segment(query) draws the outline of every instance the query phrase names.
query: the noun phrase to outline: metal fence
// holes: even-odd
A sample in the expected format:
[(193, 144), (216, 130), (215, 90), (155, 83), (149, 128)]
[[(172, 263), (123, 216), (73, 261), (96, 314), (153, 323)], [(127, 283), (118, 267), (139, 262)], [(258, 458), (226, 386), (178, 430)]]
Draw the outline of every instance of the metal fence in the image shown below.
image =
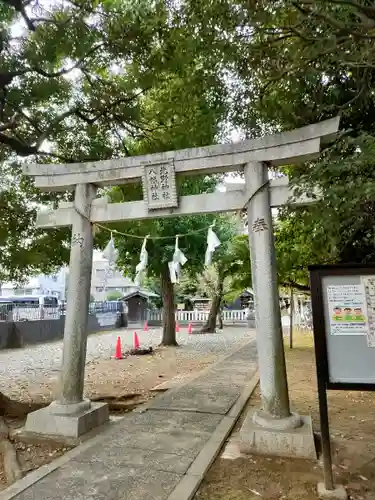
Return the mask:
[[(0, 303), (0, 321), (10, 322), (21, 321), (31, 321), (57, 319), (66, 315), (66, 303), (60, 304), (56, 307), (54, 306), (34, 304)], [(120, 301), (108, 301), (104, 302), (94, 302), (89, 304), (89, 314), (122, 313), (124, 312), (124, 304)]]
[[(224, 324), (239, 324), (237, 323), (246, 324), (250, 320), (254, 320), (254, 313), (252, 312), (248, 313), (244, 308), (240, 310), (222, 310), (222, 317)], [(208, 319), (209, 315), (209, 311), (199, 311), (176, 311), (175, 314), (176, 321), (183, 323), (205, 323)], [(147, 316), (149, 321), (162, 321), (162, 310), (148, 310)]]
[(0, 321), (10, 322), (19, 321), (28, 321), (50, 319), (59, 319), (60, 315), (60, 307), (51, 306), (43, 306), (31, 304), (3, 303), (0, 303)]
[[(176, 320), (184, 322), (203, 322), (207, 321), (209, 315), (209, 311), (176, 311)], [(222, 310), (222, 317), (224, 322), (232, 323), (243, 322), (247, 322), (247, 311), (244, 309), (240, 310)]]

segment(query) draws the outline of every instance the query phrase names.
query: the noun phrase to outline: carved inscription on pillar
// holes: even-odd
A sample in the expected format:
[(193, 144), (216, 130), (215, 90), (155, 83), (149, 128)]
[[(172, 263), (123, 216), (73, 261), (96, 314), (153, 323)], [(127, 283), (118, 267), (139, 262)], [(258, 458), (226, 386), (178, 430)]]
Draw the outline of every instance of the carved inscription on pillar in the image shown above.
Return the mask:
[(252, 227), (252, 231), (256, 233), (259, 233), (268, 230), (268, 226), (263, 217), (259, 217), (253, 222)]
[(71, 246), (79, 245), (80, 248), (83, 248), (84, 242), (84, 237), (79, 233), (73, 233), (72, 235), (71, 242)]
[(144, 171), (142, 181), (144, 199), (148, 206), (149, 210), (178, 207), (178, 201), (176, 187), (175, 173), (173, 161), (169, 161), (161, 163), (144, 165)]

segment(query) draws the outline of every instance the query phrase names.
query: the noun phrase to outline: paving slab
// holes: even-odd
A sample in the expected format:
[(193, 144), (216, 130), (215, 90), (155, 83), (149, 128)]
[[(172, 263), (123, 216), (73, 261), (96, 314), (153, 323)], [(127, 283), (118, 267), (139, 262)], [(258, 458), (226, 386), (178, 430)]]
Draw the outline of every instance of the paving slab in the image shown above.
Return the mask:
[[(239, 387), (241, 389), (248, 379), (249, 377), (249, 373), (254, 373), (252, 372), (256, 369), (256, 365), (249, 370), (248, 366), (245, 371), (241, 373), (231, 373), (230, 376), (228, 371), (228, 380), (232, 386), (232, 384), (233, 384)], [(217, 379), (221, 376), (222, 370), (218, 369), (214, 370), (211, 375), (211, 380), (217, 378)], [(199, 381), (204, 383), (206, 382), (203, 380)]]
[(234, 361), (238, 364), (242, 362), (246, 364), (247, 363), (252, 359), (252, 360), (256, 359), (257, 353), (255, 342), (251, 344), (247, 344), (243, 349), (243, 350), (236, 352), (226, 358), (220, 364), (220, 366), (231, 365)]
[(190, 457), (196, 456), (200, 450), (208, 440), (211, 434), (207, 432), (202, 432), (181, 430), (177, 430), (166, 432), (153, 433), (140, 430), (135, 434), (127, 434), (116, 436), (106, 441), (113, 446), (122, 446), (125, 450), (129, 448), (136, 448), (155, 451), (161, 451), (178, 455), (186, 455)]
[(224, 361), (185, 384), (156, 397), (144, 412), (132, 412), (108, 429), (90, 446), (85, 446), (80, 453), (78, 449), (72, 450), (72, 459), (52, 468), (44, 477), (39, 475), (35, 483), (29, 482), (18, 490), (14, 487), (10, 495), (1, 498), (23, 500), (166, 500), (174, 495), (183, 500), (179, 493), (191, 470), (195, 471), (193, 484), (198, 484), (205, 471), (201, 475), (196, 470), (203, 463), (208, 467), (214, 452), (218, 450), (237, 419), (232, 414), (235, 408), (238, 415), (246, 400), (243, 395), (249, 393), (248, 385), (256, 370), (256, 351), (251, 344), (242, 347)]
[(224, 386), (227, 388), (235, 385), (242, 389), (244, 383), (248, 380), (249, 374), (253, 373), (256, 368), (256, 364), (240, 363), (235, 367), (228, 365), (221, 366), (213, 369), (208, 373), (196, 380), (196, 385), (205, 385)]
[(157, 385), (150, 390), (153, 392), (166, 391), (166, 390), (179, 386), (194, 377), (194, 374), (189, 373), (191, 374), (181, 374), (176, 376), (170, 380), (168, 380)]
[(77, 468), (77, 463), (73, 462), (74, 467), (70, 464), (60, 468), (17, 496), (17, 500), (130, 500), (165, 500), (181, 479), (181, 475), (145, 468), (120, 467), (112, 463), (81, 463)]
[(171, 390), (150, 404), (149, 409), (167, 409), (191, 411), (214, 414), (225, 415), (233, 405), (239, 396), (241, 391), (238, 387), (229, 387), (224, 384), (220, 386), (207, 384), (203, 385), (195, 384), (188, 384), (177, 391)]
[(168, 409), (162, 412), (158, 411), (154, 411), (148, 407), (148, 411), (141, 413), (129, 413), (120, 421), (112, 427), (106, 436), (131, 435), (139, 431), (148, 431), (153, 433), (164, 432), (169, 432), (180, 429), (195, 431), (213, 432), (220, 421), (221, 417), (217, 415), (191, 413), (180, 411), (172, 411)]
[(151, 469), (179, 474), (184, 474), (188, 469), (195, 458), (191, 455), (180, 455), (163, 451), (158, 451), (135, 448), (124, 448), (123, 446), (110, 443), (103, 446), (99, 449), (90, 450), (80, 455), (74, 462), (100, 463), (111, 462), (114, 466), (123, 467), (142, 467)]

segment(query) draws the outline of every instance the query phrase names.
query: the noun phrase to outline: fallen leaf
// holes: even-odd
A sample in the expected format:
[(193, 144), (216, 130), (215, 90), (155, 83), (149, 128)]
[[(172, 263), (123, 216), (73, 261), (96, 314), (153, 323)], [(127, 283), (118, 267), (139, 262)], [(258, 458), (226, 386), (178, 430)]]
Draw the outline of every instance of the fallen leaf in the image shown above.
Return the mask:
[(249, 488), (247, 488), (249, 491), (258, 496), (262, 497), (261, 493), (260, 493), (257, 491), (253, 489)]

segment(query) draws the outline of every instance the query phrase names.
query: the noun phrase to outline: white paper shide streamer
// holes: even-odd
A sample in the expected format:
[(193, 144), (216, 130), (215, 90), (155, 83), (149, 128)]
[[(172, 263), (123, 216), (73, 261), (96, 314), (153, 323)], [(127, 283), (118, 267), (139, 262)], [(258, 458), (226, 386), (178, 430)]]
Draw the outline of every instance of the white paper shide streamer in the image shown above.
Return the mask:
[(168, 263), (170, 275), (171, 282), (174, 283), (179, 283), (179, 280), (181, 268), (187, 261), (187, 259), (183, 253), (179, 248), (178, 243), (178, 235), (176, 238), (175, 246), (175, 250), (174, 252), (172, 261)]
[[(172, 283), (179, 283), (181, 268), (187, 261), (187, 259), (179, 247), (179, 237), (176, 235), (175, 248), (172, 261), (168, 262), (170, 277)], [(144, 238), (141, 249), (139, 262), (136, 267), (135, 285), (139, 287), (142, 283), (144, 276), (145, 276), (148, 263), (148, 253), (146, 247), (149, 235)], [(207, 245), (205, 257), (205, 265), (207, 266), (211, 265), (213, 253), (222, 244), (213, 230), (214, 225), (209, 227), (207, 235)], [(106, 273), (106, 279), (116, 267), (118, 256), (118, 252), (115, 246), (112, 232), (111, 237), (103, 252), (103, 256), (108, 262), (108, 273)]]
[(105, 259), (108, 260), (109, 267), (113, 267), (116, 266), (117, 261), (118, 257), (118, 252), (116, 248), (115, 247), (114, 241), (112, 233), (111, 232), (111, 237), (102, 254)]
[(111, 232), (111, 237), (104, 250), (103, 251), (102, 255), (108, 262), (108, 266), (105, 270), (104, 277), (104, 289), (106, 289), (107, 281), (113, 274), (116, 268), (117, 261), (118, 257), (118, 252), (116, 248), (114, 243), (113, 234)]
[(140, 254), (140, 260), (136, 268), (135, 285), (140, 287), (145, 274), (148, 262), (148, 253), (146, 247), (148, 236), (146, 236), (143, 241)]
[(213, 230), (213, 225), (209, 227), (207, 237), (207, 247), (205, 257), (205, 265), (207, 266), (211, 265), (212, 261), (212, 258), (213, 254), (217, 247), (219, 247), (221, 243), (217, 236)]

